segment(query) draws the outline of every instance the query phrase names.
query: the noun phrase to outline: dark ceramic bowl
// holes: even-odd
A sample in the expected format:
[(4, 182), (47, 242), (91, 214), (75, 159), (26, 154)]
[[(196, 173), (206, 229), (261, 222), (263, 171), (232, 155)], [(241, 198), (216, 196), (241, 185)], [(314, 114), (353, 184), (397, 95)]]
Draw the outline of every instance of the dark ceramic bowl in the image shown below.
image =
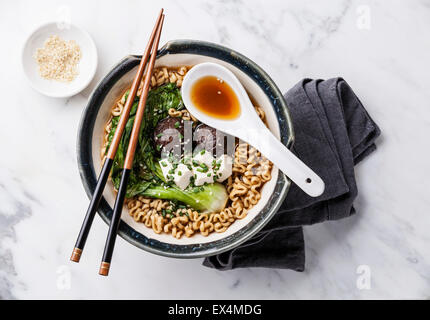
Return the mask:
[[(214, 255), (236, 247), (256, 234), (272, 217), (276, 213), (287, 193), (291, 182), (275, 167), (272, 171), (272, 179), (263, 186), (261, 200), (249, 212), (247, 217), (241, 220), (236, 220), (225, 233), (213, 233), (206, 237), (199, 235), (187, 238), (176, 239), (166, 234), (157, 234), (142, 224), (134, 221), (125, 207), (122, 214), (122, 221), (119, 228), (119, 235), (135, 246), (156, 254), (178, 258), (194, 258)], [(286, 146), (291, 147), (294, 138), (292, 125), (287, 106), (279, 89), (268, 75), (250, 59), (230, 49), (212, 43), (190, 40), (177, 40), (169, 42), (158, 51), (156, 66), (188, 66), (209, 61), (219, 63), (230, 69), (238, 78), (253, 98), (266, 112), (269, 128)], [(103, 130), (109, 116), (111, 108), (124, 92), (131, 84), (140, 61), (141, 56), (128, 56), (112, 69), (101, 81), (92, 94), (82, 116), (78, 134), (77, 149), (79, 170), (86, 193), (91, 196), (95, 188), (97, 176), (101, 168), (100, 153), (103, 137)], [(109, 225), (115, 197), (112, 185), (108, 183), (98, 211), (103, 220)]]

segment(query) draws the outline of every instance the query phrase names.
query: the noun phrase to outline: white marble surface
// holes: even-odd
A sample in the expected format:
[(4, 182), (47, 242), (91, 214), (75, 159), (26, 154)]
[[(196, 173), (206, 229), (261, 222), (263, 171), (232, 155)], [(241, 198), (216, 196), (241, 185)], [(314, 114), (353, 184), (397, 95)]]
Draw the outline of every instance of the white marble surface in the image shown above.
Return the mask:
[[(57, 18), (59, 5), (56, 1), (17, 1), (0, 2), (0, 33), (2, 41), (0, 83), (1, 92), (0, 159), (0, 298), (202, 298), (206, 299), (229, 298), (277, 299), (332, 298), (339, 299), (430, 298), (430, 182), (429, 178), (430, 84), (428, 74), (430, 70), (430, 1), (269, 1), (63, 1), (66, 10), (70, 10), (72, 22), (88, 30), (95, 40), (100, 57), (96, 78), (84, 92), (69, 99), (53, 99), (42, 96), (29, 87), (21, 70), (20, 54), (24, 39), (36, 25)], [(119, 238), (110, 277), (106, 278), (97, 275), (107, 228), (100, 218), (96, 218), (81, 264), (71, 264), (68, 259), (88, 203), (77, 170), (75, 147), (78, 122), (90, 92), (111, 66), (127, 54), (142, 52), (159, 6), (166, 8), (167, 18), (161, 42), (177, 38), (204, 39), (229, 46), (253, 59), (270, 74), (282, 90), (288, 89), (303, 77), (323, 77), (343, 76), (355, 90), (384, 133), (378, 142), (378, 150), (356, 168), (359, 194), (356, 204), (358, 214), (351, 218), (305, 228), (307, 259), (305, 273), (282, 270), (248, 269), (220, 272), (202, 267), (201, 260), (174, 260), (145, 253)], [(357, 267), (367, 265), (371, 273), (371, 289), (357, 288)]]

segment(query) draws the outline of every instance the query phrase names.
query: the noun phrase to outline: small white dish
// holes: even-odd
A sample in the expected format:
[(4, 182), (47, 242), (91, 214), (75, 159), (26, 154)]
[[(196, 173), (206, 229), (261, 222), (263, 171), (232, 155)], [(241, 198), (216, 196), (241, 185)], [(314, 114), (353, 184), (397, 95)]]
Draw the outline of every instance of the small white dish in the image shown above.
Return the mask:
[[(96, 47), (93, 40), (87, 32), (71, 24), (63, 27), (54, 22), (43, 25), (37, 28), (27, 39), (23, 48), (22, 57), (23, 70), (30, 84), (34, 89), (47, 96), (59, 98), (69, 97), (77, 94), (88, 86), (95, 74), (98, 60)], [(65, 83), (53, 80), (48, 80), (41, 77), (39, 73), (37, 63), (33, 56), (37, 49), (43, 47), (46, 40), (53, 35), (57, 35), (61, 38), (67, 41), (71, 40), (75, 40), (80, 47), (82, 56), (78, 65), (79, 73), (73, 81)]]

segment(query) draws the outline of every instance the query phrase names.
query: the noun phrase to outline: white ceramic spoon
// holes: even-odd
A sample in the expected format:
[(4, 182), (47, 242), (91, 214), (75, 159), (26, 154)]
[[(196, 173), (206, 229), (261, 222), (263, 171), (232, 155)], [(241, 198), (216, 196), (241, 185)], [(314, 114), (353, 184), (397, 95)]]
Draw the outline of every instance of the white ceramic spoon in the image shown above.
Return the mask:
[[(325, 186), (321, 178), (307, 166), (276, 138), (259, 118), (243, 86), (232, 72), (223, 66), (215, 63), (202, 63), (195, 66), (188, 72), (184, 78), (181, 91), (184, 103), (190, 113), (200, 121), (210, 126), (223, 132), (237, 137), (253, 146), (257, 149), (267, 158), (273, 163), (299, 187), (310, 196), (317, 197), (323, 193)], [(203, 112), (194, 105), (191, 98), (191, 89), (196, 81), (207, 76), (214, 76), (225, 81), (233, 90), (236, 94), (240, 105), (240, 113), (238, 117), (230, 120), (226, 120), (213, 117)]]

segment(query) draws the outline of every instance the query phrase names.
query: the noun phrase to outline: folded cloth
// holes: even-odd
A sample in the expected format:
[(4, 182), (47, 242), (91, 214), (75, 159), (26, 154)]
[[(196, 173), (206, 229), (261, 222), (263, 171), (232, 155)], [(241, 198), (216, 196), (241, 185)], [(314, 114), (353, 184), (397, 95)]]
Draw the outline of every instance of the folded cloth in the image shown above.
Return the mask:
[(348, 84), (341, 78), (324, 80), (303, 79), (284, 95), (291, 114), (295, 133), (294, 153), (320, 176), (325, 183), (325, 192), (315, 199), (307, 195), (293, 183), (281, 208), (263, 229), (247, 242), (229, 251), (205, 259), (203, 265), (221, 270), (227, 270), (246, 267), (260, 267), (290, 269), (303, 272), (305, 263), (304, 239), (302, 226), (347, 217), (355, 213), (353, 202), (357, 195), (357, 189), (353, 167), (376, 149), (374, 141), (380, 135), (380, 131)]

